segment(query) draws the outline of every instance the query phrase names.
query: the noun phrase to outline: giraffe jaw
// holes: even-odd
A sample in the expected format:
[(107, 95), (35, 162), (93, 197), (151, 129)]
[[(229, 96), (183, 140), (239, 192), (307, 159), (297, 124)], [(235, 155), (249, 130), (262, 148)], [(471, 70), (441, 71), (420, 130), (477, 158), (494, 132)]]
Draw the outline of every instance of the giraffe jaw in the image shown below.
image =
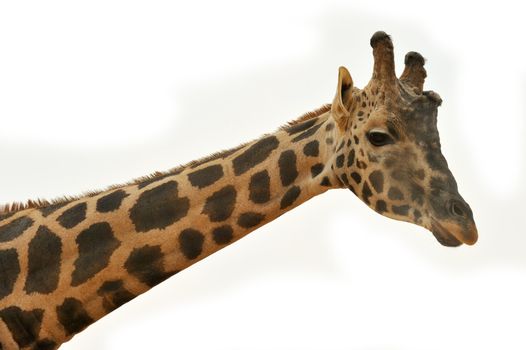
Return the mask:
[(454, 223), (446, 222), (442, 224), (433, 218), (431, 221), (431, 228), (430, 230), (438, 241), (440, 243), (445, 246), (452, 247), (456, 247), (461, 245), (464, 243), (470, 245), (472, 245), (476, 243), (478, 236), (476, 228), (474, 226), (468, 230), (464, 230), (458, 225)]

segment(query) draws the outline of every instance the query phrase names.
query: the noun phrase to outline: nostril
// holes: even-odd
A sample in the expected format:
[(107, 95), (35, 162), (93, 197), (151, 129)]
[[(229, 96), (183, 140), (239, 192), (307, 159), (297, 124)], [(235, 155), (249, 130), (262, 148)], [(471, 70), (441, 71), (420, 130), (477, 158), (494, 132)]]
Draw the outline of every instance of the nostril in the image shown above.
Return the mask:
[(455, 200), (452, 200), (450, 206), (450, 210), (451, 214), (458, 216), (464, 217), (466, 214), (465, 209), (464, 211), (463, 205), (459, 202)]

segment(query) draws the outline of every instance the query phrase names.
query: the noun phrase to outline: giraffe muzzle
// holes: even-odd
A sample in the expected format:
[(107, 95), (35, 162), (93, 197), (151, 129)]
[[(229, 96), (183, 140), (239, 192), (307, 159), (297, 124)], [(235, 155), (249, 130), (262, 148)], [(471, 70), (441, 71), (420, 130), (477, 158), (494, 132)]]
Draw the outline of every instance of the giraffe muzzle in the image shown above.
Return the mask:
[(476, 243), (478, 239), (478, 231), (473, 221), (462, 225), (452, 221), (448, 221), (440, 222), (433, 218), (431, 221), (431, 231), (440, 244), (450, 247), (456, 247), (463, 244), (472, 245)]

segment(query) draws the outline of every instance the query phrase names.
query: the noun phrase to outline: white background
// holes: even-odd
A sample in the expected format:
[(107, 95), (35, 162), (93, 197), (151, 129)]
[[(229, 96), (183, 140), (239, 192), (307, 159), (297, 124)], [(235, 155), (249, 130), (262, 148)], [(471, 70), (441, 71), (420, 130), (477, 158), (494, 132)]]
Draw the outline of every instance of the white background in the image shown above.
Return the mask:
[(445, 102), (439, 111), (439, 125), (444, 153), (459, 184), (460, 190), (473, 209), (481, 238), (475, 247), (444, 248), (424, 229), (378, 216), (347, 191), (331, 191), (310, 201), (231, 246), (198, 263), (91, 326), (62, 348), (67, 350), (110, 349), (318, 349), (412, 350), (433, 349), (525, 349), (526, 300), (525, 163), (526, 65), (524, 11), (516, 2), (500, 1), (495, 4), (434, 1), (373, 1), (353, 2), (323, 1), (212, 1), (126, 1), (2, 1), (0, 5), (0, 203), (39, 197), (49, 198), (101, 188), (158, 170), (163, 170), (256, 137), (333, 99), (338, 65), (347, 65), (357, 87), (365, 86), (371, 75), (373, 61), (368, 39), (377, 29), (391, 33), (395, 44), (397, 71), (401, 73), (405, 52), (418, 50), (428, 59), (426, 88), (438, 91)]

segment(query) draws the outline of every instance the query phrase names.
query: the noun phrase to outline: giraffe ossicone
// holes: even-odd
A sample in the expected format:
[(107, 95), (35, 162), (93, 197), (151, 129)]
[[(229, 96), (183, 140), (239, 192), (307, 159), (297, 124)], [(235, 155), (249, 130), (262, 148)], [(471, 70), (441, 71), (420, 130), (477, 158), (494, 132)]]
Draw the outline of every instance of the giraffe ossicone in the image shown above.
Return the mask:
[(332, 102), (255, 141), (172, 170), (84, 196), (64, 199), (55, 202), (31, 201), (26, 205), (11, 205), (0, 212), (0, 350), (34, 349), (45, 350), (55, 349), (95, 321), (171, 276), (317, 195), (331, 189), (348, 188), (367, 205), (384, 216), (417, 224), (431, 231), (440, 243), (447, 246), (472, 245), (478, 239), (471, 209), (458, 192), (457, 184), (441, 152), (437, 123), (437, 110), (441, 102), (439, 95), (423, 88), (426, 75), (423, 56), (413, 51), (406, 55), (405, 68), (400, 78), (396, 78), (392, 40), (383, 32), (376, 32), (371, 39), (374, 59), (373, 77), (363, 89), (355, 88), (347, 68), (339, 67), (336, 96)]

